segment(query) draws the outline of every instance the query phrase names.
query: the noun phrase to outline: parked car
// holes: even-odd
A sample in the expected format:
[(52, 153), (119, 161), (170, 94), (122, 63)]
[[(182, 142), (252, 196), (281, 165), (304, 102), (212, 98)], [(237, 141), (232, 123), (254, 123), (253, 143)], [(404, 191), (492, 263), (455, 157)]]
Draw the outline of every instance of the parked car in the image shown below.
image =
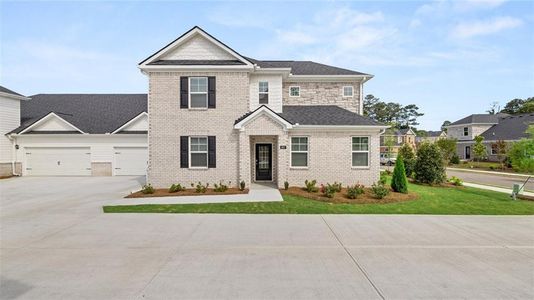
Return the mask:
[(380, 161), (381, 165), (386, 165), (390, 166), (395, 164), (396, 160), (396, 156), (392, 155), (394, 154), (381, 153), (380, 156)]

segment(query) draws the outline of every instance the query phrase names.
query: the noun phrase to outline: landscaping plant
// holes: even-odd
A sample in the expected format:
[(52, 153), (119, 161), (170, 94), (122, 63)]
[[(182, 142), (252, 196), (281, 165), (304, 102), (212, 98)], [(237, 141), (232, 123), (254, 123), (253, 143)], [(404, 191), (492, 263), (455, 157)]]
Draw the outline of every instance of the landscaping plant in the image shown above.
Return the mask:
[(289, 186), (289, 185), (288, 181), (285, 181), (284, 184), (284, 189), (287, 190), (288, 190)]
[(341, 192), (342, 188), (342, 184), (340, 183), (335, 182), (331, 185), (332, 187), (333, 189), (334, 187), (335, 192)]
[(223, 184), (221, 180), (218, 185), (216, 182), (214, 185), (214, 191), (217, 192), (226, 192), (228, 189), (228, 185)]
[(172, 184), (170, 188), (169, 189), (169, 193), (173, 193), (183, 191), (185, 191), (185, 187), (178, 183), (179, 184)]
[(451, 156), (450, 164), (460, 164), (460, 159), (457, 153), (454, 153), (452, 157)]
[(455, 154), (456, 156), (457, 144), (457, 139), (449, 138), (447, 138), (437, 139), (436, 144), (439, 148), (441, 152), (445, 165), (452, 163), (452, 158)]
[(438, 146), (434, 144), (428, 143), (421, 143), (417, 151), (417, 157), (414, 171), (415, 173), (414, 178), (417, 182), (421, 183), (434, 184), (439, 184), (443, 182), (446, 178), (445, 172), (445, 168), (443, 164), (441, 153)]
[(246, 190), (245, 189), (246, 184), (245, 181), (241, 181), (239, 186), (239, 190), (242, 191)]
[(391, 174), (391, 173), (389, 170), (385, 172), (381, 172), (380, 175), (379, 183), (383, 185), (385, 185), (387, 182), (387, 176)]
[(505, 162), (507, 155), (508, 148), (506, 142), (503, 140), (498, 140), (491, 145), (492, 149), (495, 150), (497, 158), (501, 166), (501, 169), (504, 170), (505, 168)]
[(475, 137), (475, 143), (473, 146), (473, 153), (475, 161), (479, 162), (488, 158), (486, 146), (483, 143), (484, 137), (483, 137), (479, 135)]
[(396, 161), (391, 182), (391, 188), (396, 192), (404, 193), (408, 193), (408, 185), (402, 156), (398, 156), (397, 160)]
[(333, 198), (335, 193), (338, 191), (338, 188), (336, 184), (330, 184), (328, 182), (326, 186), (322, 185), (321, 186), (321, 190), (324, 196), (328, 197), (329, 198)]
[(463, 180), (457, 177), (453, 176), (449, 179), (449, 182), (456, 186), (462, 186), (463, 184)]
[(316, 187), (317, 181), (315, 180), (310, 180), (312, 181), (305, 180), (305, 190), (308, 192), (314, 192), (312, 193), (318, 192), (319, 189)]
[(524, 172), (534, 174), (534, 125), (530, 125), (527, 133), (531, 136), (528, 138), (524, 138), (517, 142), (513, 143), (508, 155), (513, 169), (520, 172)]
[(190, 186), (195, 187), (195, 192), (198, 193), (206, 193), (208, 186), (209, 188), (209, 183), (206, 183), (206, 185), (202, 185), (201, 181), (200, 183), (199, 181), (196, 185), (193, 183), (190, 184), (192, 185)]
[(353, 186), (348, 186), (347, 189), (347, 194), (348, 198), (353, 199), (355, 199), (360, 195), (364, 193), (364, 186), (360, 184), (356, 184)]
[(144, 194), (153, 194), (155, 191), (154, 187), (149, 183), (150, 184), (143, 185), (141, 191)]
[(416, 159), (415, 153), (413, 149), (409, 144), (405, 143), (399, 150), (398, 154), (398, 158), (402, 157), (407, 178), (412, 176), (415, 165)]
[(378, 199), (382, 199), (388, 195), (389, 195), (390, 192), (388, 188), (387, 188), (382, 184), (380, 183), (376, 184), (376, 183), (372, 185), (371, 189), (374, 197)]

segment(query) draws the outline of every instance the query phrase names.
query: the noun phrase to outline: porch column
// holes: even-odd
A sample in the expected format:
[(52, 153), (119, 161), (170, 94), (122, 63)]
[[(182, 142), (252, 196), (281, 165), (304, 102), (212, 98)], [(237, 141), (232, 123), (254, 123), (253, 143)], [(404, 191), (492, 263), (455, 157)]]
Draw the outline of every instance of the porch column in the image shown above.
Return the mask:
[[(277, 152), (278, 169), (277, 184), (279, 188), (284, 188), (284, 181), (288, 180), (287, 175), (289, 165), (288, 163), (290, 147), (288, 137), (288, 133), (285, 129), (284, 132), (278, 135)], [(286, 149), (281, 149), (281, 146), (285, 146)]]
[(250, 139), (244, 129), (239, 130), (239, 152), (238, 156), (239, 172), (238, 176), (239, 180), (238, 185), (241, 181), (245, 182), (247, 188), (249, 188), (251, 183), (250, 172)]

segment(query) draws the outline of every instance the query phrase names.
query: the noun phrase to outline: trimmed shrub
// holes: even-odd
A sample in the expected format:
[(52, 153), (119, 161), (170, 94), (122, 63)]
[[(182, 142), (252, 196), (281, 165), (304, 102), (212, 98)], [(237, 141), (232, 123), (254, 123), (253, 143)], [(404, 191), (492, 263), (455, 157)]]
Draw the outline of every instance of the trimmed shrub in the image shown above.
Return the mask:
[(313, 193), (318, 192), (319, 189), (316, 187), (317, 181), (315, 180), (310, 180), (312, 181), (305, 180), (305, 191)]
[(375, 198), (380, 199), (382, 199), (388, 195), (389, 195), (390, 192), (388, 188), (386, 188), (383, 184), (377, 183), (379, 184), (373, 184), (371, 190), (372, 188), (372, 192)]
[(288, 181), (285, 181), (284, 184), (284, 189), (287, 190), (288, 190), (289, 186), (289, 185)]
[(463, 180), (457, 177), (453, 176), (449, 179), (449, 182), (456, 186), (462, 186), (463, 184)]
[(149, 183), (150, 184), (143, 185), (141, 191), (144, 194), (153, 194), (155, 191), (154, 187)]
[(446, 178), (445, 172), (445, 168), (443, 164), (443, 161), (439, 147), (437, 145), (429, 143), (422, 143), (419, 147), (417, 151), (417, 158), (414, 171), (415, 175), (414, 177), (417, 182), (431, 184), (439, 184), (444, 182)]
[(453, 164), (460, 164), (460, 159), (457, 153), (454, 153), (451, 158), (450, 163)]
[(384, 173), (381, 173), (380, 176), (379, 183), (383, 185), (386, 185), (387, 181), (387, 175), (389, 175), (392, 173), (390, 171), (389, 174), (387, 174), (387, 172)]
[(244, 191), (246, 185), (245, 181), (241, 181), (239, 185), (239, 189), (240, 191)]
[(218, 185), (216, 182), (214, 185), (214, 191), (217, 192), (226, 192), (228, 189), (228, 185), (223, 184), (221, 180)]
[(185, 187), (178, 183), (179, 184), (172, 184), (168, 191), (169, 193), (173, 193), (183, 191), (185, 190)]
[(332, 187), (333, 189), (334, 187), (335, 192), (341, 192), (342, 188), (342, 184), (340, 183), (335, 182), (331, 185)]
[(347, 194), (348, 198), (353, 199), (355, 199), (360, 195), (364, 193), (364, 186), (360, 184), (356, 184), (353, 186), (348, 186), (347, 189)]
[(208, 186), (209, 188), (209, 183), (206, 183), (206, 185), (202, 185), (201, 181), (200, 183), (199, 181), (196, 185), (193, 183), (190, 184), (192, 185), (190, 186), (195, 187), (195, 192), (198, 193), (206, 193)]
[(335, 193), (337, 192), (337, 188), (338, 188), (336, 184), (330, 184), (328, 182), (326, 186), (322, 185), (321, 186), (321, 190), (324, 196), (328, 197), (329, 198), (333, 198)]
[(405, 172), (407, 177), (411, 177), (413, 174), (414, 166), (415, 168), (416, 158), (415, 153), (411, 145), (405, 143), (399, 150), (397, 158), (397, 161), (401, 156), (403, 160)]
[(404, 165), (402, 156), (398, 156), (395, 165), (391, 182), (391, 187), (395, 192), (406, 193), (408, 192), (407, 180)]

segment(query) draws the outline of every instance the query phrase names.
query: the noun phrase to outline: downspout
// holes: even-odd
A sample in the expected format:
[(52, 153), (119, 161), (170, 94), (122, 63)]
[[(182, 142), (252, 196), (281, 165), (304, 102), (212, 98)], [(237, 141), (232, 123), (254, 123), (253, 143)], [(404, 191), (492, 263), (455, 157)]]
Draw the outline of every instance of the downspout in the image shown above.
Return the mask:
[(8, 135), (7, 136), (10, 141), (11, 141), (12, 145), (12, 157), (11, 161), (12, 171), (13, 176), (21, 176), (21, 174), (17, 173), (16, 170), (16, 156), (17, 158), (16, 151), (17, 151), (16, 146), (16, 137), (15, 137), (10, 134)]

